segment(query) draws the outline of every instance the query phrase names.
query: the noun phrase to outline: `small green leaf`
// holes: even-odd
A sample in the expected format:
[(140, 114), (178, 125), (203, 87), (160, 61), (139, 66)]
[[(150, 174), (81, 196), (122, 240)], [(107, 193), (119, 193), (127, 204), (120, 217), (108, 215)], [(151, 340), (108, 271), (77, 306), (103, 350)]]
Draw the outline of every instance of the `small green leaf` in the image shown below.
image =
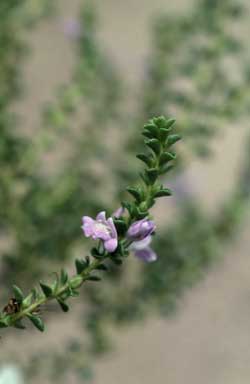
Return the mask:
[(76, 271), (79, 276), (87, 267), (86, 261), (84, 260), (76, 259), (75, 262)]
[(59, 287), (59, 278), (58, 273), (54, 272), (53, 275), (55, 275), (55, 279), (51, 286), (51, 288), (54, 293), (57, 292), (57, 291)]
[(156, 154), (159, 154), (161, 150), (161, 145), (158, 139), (152, 139), (148, 140), (145, 140), (145, 144)]
[(25, 308), (30, 306), (32, 302), (33, 297), (33, 293), (30, 293), (22, 302), (22, 307)]
[(153, 121), (155, 125), (159, 128), (165, 127), (166, 123), (167, 122), (165, 117), (164, 116), (161, 116), (153, 118)]
[(123, 202), (121, 203), (124, 208), (126, 208), (130, 215), (133, 216), (134, 212), (134, 204), (132, 204), (128, 202), (124, 201), (126, 202)]
[(69, 311), (69, 307), (63, 300), (58, 298), (57, 301), (61, 308), (63, 312), (67, 312)]
[(142, 200), (143, 196), (141, 195), (141, 191), (137, 188), (128, 187), (126, 188), (129, 193), (135, 198), (137, 202), (140, 202)]
[(53, 293), (53, 291), (50, 286), (47, 285), (41, 282), (40, 281), (40, 286), (42, 290), (46, 297), (51, 297)]
[(24, 295), (21, 289), (15, 285), (13, 285), (13, 287), (14, 295), (18, 303), (22, 303), (23, 299), (24, 299)]
[(147, 176), (147, 177), (149, 180), (151, 185), (153, 185), (157, 179), (158, 175), (158, 170), (155, 168), (151, 168), (153, 169), (147, 169), (145, 172)]
[(177, 134), (172, 135), (168, 136), (167, 143), (168, 146), (172, 146), (173, 145), (180, 140), (181, 140), (181, 136)]
[(148, 211), (144, 211), (139, 209), (137, 214), (137, 218), (139, 219), (143, 219), (144, 218), (148, 215)]
[(152, 163), (152, 159), (151, 156), (141, 153), (139, 154), (137, 154), (136, 157), (142, 161), (147, 165), (150, 167)]
[(156, 139), (158, 136), (158, 128), (154, 123), (152, 120), (150, 122), (145, 125), (144, 124), (144, 129), (150, 132), (151, 132), (151, 133)]
[(160, 130), (160, 135), (161, 141), (165, 143), (166, 140), (169, 134), (169, 133), (168, 129), (162, 128)]
[(29, 314), (27, 316), (33, 324), (39, 331), (43, 332), (45, 327), (44, 328), (44, 324), (41, 318), (40, 317)]
[(101, 264), (99, 265), (94, 269), (104, 271), (108, 271), (108, 267), (104, 264)]
[(155, 136), (153, 133), (147, 130), (144, 130), (142, 133), (142, 135), (150, 139), (154, 138)]
[(166, 173), (170, 171), (174, 168), (174, 165), (171, 163), (172, 164), (168, 163), (160, 167), (159, 174), (161, 175)]
[(67, 272), (63, 269), (61, 269), (60, 277), (60, 281), (61, 285), (65, 285), (66, 284), (68, 280), (68, 276)]
[(162, 165), (166, 163), (175, 159), (176, 158), (176, 154), (171, 152), (165, 152), (160, 155), (160, 158), (159, 162), (161, 166)]
[(33, 300), (36, 300), (38, 298), (39, 294), (36, 288), (33, 288), (31, 291), (32, 296)]
[(86, 280), (91, 281), (95, 281), (96, 282), (101, 281), (101, 277), (92, 275), (87, 278), (86, 279)]
[(169, 119), (167, 120), (166, 121), (164, 127), (164, 128), (169, 130), (169, 131), (171, 130), (173, 125), (174, 125), (176, 120), (174, 119)]
[(154, 194), (154, 197), (158, 198), (159, 197), (170, 196), (172, 195), (172, 191), (169, 189), (165, 188), (160, 190)]

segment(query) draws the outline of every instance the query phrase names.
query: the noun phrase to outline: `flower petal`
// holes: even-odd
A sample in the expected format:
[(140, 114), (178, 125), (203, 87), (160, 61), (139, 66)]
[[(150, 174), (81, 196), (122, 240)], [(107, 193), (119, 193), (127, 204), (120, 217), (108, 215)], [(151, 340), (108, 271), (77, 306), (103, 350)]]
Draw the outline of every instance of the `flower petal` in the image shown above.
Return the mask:
[(106, 241), (104, 241), (104, 246), (107, 251), (111, 253), (115, 251), (118, 245), (118, 241), (117, 238), (113, 238), (111, 239), (110, 239)]
[(106, 213), (107, 212), (103, 211), (101, 212), (97, 215), (96, 220), (106, 222)]
[(92, 236), (93, 232), (94, 226), (95, 221), (90, 217), (88, 216), (83, 216), (82, 220), (83, 224), (81, 228), (82, 228), (86, 237), (88, 237)]
[(158, 257), (156, 253), (149, 247), (147, 247), (145, 248), (140, 250), (136, 250), (135, 252), (135, 256), (141, 260), (145, 262), (152, 262), (156, 261)]
[(133, 242), (130, 247), (131, 249), (132, 250), (136, 250), (134, 251), (144, 249), (151, 243), (152, 239), (152, 237), (150, 235), (145, 238), (145, 239), (138, 241)]
[(109, 218), (107, 221), (107, 223), (111, 231), (112, 237), (117, 238), (118, 234), (117, 236), (117, 231), (112, 218)]

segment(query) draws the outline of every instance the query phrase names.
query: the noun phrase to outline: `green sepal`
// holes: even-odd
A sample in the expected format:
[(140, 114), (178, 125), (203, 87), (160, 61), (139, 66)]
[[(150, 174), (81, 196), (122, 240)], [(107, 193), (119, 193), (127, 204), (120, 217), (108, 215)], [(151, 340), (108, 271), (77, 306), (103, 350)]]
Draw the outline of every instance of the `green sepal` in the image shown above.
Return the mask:
[[(172, 128), (172, 127), (176, 121), (175, 119), (165, 119), (164, 117), (160, 117), (156, 119), (158, 120), (159, 122), (161, 118), (162, 119), (161, 121), (161, 125), (159, 125), (160, 123), (157, 125), (161, 128), (167, 129), (169, 132)], [(164, 119), (165, 121), (162, 120)]]
[(69, 310), (69, 306), (61, 299), (57, 298), (57, 301), (61, 308), (63, 312), (68, 312)]
[(33, 324), (39, 331), (43, 332), (45, 328), (44, 325), (44, 324), (41, 318), (40, 317), (29, 314), (27, 316)]
[(13, 286), (13, 290), (15, 298), (16, 299), (18, 303), (22, 303), (23, 299), (24, 299), (24, 295), (22, 291), (18, 286), (14, 285)]
[(124, 220), (118, 219), (114, 219), (114, 224), (116, 228), (118, 235), (122, 236), (123, 235), (127, 232), (127, 225)]
[(151, 156), (141, 153), (139, 154), (137, 154), (136, 157), (140, 160), (144, 162), (144, 163), (150, 167), (152, 163), (152, 159)]
[(51, 297), (53, 295), (53, 291), (51, 287), (41, 282), (40, 281), (40, 286), (43, 292), (46, 297)]

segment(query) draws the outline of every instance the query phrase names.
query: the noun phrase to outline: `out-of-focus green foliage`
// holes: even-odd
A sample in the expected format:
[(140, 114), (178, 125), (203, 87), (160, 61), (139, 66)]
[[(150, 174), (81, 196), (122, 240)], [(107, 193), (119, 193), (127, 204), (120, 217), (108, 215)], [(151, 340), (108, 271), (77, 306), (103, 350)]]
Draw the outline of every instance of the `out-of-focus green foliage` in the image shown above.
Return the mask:
[(149, 59), (149, 64), (141, 94), (142, 99), (141, 118), (164, 111), (166, 113), (177, 113), (181, 130), (189, 140), (192, 152), (204, 156), (210, 153), (210, 138), (227, 122), (231, 124), (236, 122), (248, 113), (249, 103), (249, 55), (245, 39), (235, 33), (236, 28), (240, 29), (240, 24), (244, 18), (244, 7), (240, 2), (227, 0), (210, 1), (202, 0), (197, 0), (190, 12), (184, 15), (163, 15), (155, 21), (151, 53)]
[[(123, 77), (98, 42), (94, 9), (84, 4), (79, 17), (79, 33), (75, 40), (76, 63), (70, 84), (62, 85), (56, 92), (55, 101), (47, 105), (43, 114), (43, 128), (32, 142), (23, 138), (18, 128), (18, 119), (13, 113), (13, 105), (25, 85), (21, 83), (22, 64), (28, 51), (24, 37), (25, 28), (34, 26), (44, 12), (46, 1), (3, 0), (0, 6), (0, 46), (5, 54), (0, 56), (0, 216), (1, 236), (8, 239), (9, 248), (1, 252), (3, 265), (2, 282), (15, 281), (24, 288), (60, 263), (69, 261), (76, 253), (79, 246), (81, 214), (95, 214), (104, 207), (112, 213), (124, 187), (135, 178), (134, 155), (139, 146), (136, 137), (145, 120), (153, 115), (164, 114), (177, 116), (179, 130), (184, 137), (186, 149), (180, 157), (180, 166), (175, 172), (180, 172), (193, 156), (205, 156), (211, 153), (211, 142), (218, 130), (241, 122), (249, 111), (249, 51), (241, 34), (234, 34), (234, 25), (238, 28), (247, 21), (247, 11), (240, 2), (231, 0), (197, 0), (188, 14), (162, 15), (154, 22), (152, 46), (145, 65), (145, 72), (139, 98), (134, 101), (136, 113), (128, 116), (122, 105), (126, 105), (126, 98), (123, 92)], [(222, 254), (223, 247), (233, 235), (241, 222), (249, 196), (249, 148), (246, 148), (246, 159), (240, 170), (237, 186), (214, 218), (205, 214), (196, 200), (188, 196), (182, 201), (177, 201), (178, 213), (171, 223), (166, 225), (154, 245), (160, 257), (156, 264), (126, 271), (111, 269), (108, 280), (101, 290), (94, 286), (88, 287), (85, 294), (88, 310), (84, 307), (84, 324), (90, 335), (88, 349), (84, 348), (86, 340), (75, 348), (65, 348), (71, 369), (86, 374), (89, 357), (84, 358), (84, 366), (79, 366), (79, 356), (103, 352), (109, 347), (108, 326), (141, 319), (153, 309), (167, 315), (175, 308), (180, 294), (204, 274), (208, 265)], [(57, 152), (62, 144), (67, 149), (59, 166), (49, 174), (37, 170), (44, 154)], [(53, 353), (58, 365), (51, 364), (51, 370), (58, 366), (64, 373), (68, 368), (64, 355)], [(31, 367), (39, 367), (42, 357), (37, 356)], [(123, 127), (117, 136), (117, 126)], [(111, 289), (115, 281), (116, 289)], [(132, 282), (130, 274), (135, 275)], [(114, 134), (114, 140), (108, 140)]]

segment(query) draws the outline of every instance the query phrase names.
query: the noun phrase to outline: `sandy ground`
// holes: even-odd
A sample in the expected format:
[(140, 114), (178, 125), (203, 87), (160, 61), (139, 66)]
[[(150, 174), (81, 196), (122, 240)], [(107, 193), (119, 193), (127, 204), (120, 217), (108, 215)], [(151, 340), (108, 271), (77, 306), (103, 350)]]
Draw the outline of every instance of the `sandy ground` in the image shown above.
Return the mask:
[[(185, 295), (177, 313), (173, 318), (166, 320), (151, 317), (145, 324), (114, 332), (116, 350), (97, 362), (95, 384), (149, 384), (153, 383), (162, 384), (242, 384), (249, 383), (250, 370), (250, 260), (248, 251), (250, 244), (248, 222), (245, 230), (236, 243), (228, 250), (226, 258), (211, 270), (206, 279)], [(190, 1), (179, 0), (174, 2), (159, 0), (151, 1), (135, 0), (120, 1), (116, 0), (97, 1), (100, 11), (100, 37), (105, 47), (110, 51), (118, 65), (123, 69), (131, 87), (137, 82), (141, 75), (141, 66), (146, 54), (149, 41), (148, 27), (151, 15), (160, 10), (174, 8), (184, 12)], [(25, 104), (19, 108), (24, 115), (27, 132), (39, 126), (38, 110), (44, 101), (50, 99), (54, 88), (68, 79), (73, 63), (73, 55), (69, 43), (63, 33), (63, 22), (74, 15), (80, 0), (60, 0), (61, 12), (55, 21), (43, 23), (30, 38), (34, 52), (26, 69), (25, 78), (28, 88)], [(187, 173), (194, 180), (197, 195), (203, 198), (209, 210), (214, 208), (230, 190), (237, 165), (240, 159), (240, 147), (243, 141), (236, 139), (239, 133), (229, 127), (227, 136), (217, 143), (217, 156), (211, 162), (205, 164), (194, 163)], [(74, 319), (65, 320), (62, 316), (59, 327), (51, 320), (47, 335), (52, 346), (60, 346), (56, 330), (61, 334), (66, 320), (69, 325), (68, 329), (69, 335), (75, 326)], [(44, 346), (48, 340), (38, 335), (33, 340), (23, 340), (27, 345), (39, 343)], [(12, 336), (8, 349), (14, 349), (15, 343)], [(222, 145), (224, 151), (219, 151)], [(27, 109), (33, 112), (28, 114)]]

